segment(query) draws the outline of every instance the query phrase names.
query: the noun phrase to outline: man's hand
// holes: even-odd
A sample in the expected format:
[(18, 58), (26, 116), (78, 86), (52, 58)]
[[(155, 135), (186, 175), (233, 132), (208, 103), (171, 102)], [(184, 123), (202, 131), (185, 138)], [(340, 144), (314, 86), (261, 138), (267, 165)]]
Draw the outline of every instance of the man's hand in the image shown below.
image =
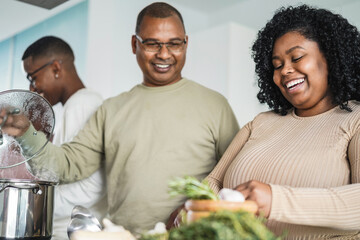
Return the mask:
[(263, 213), (264, 217), (268, 218), (270, 214), (271, 207), (272, 193), (270, 185), (253, 180), (245, 183), (241, 184), (234, 188), (236, 190), (242, 193), (244, 196), (246, 200), (252, 200), (256, 202), (259, 208), (257, 214)]
[(0, 112), (0, 122), (1, 130), (5, 133), (11, 136), (16, 137), (22, 136), (28, 129), (30, 125), (30, 122), (26, 116), (20, 113), (9, 113), (6, 109), (2, 109)]
[(180, 206), (172, 212), (168, 220), (166, 225), (166, 229), (169, 230), (174, 227), (179, 227), (182, 222), (182, 215), (180, 213), (183, 209), (185, 212), (185, 208), (184, 205), (186, 204), (184, 204)]

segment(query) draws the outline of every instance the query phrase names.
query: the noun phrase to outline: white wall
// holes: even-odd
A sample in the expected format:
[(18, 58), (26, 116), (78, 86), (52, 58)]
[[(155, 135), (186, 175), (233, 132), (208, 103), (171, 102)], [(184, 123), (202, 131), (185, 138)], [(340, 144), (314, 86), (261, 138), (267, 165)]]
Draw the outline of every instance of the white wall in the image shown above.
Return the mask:
[(13, 62), (14, 46), (14, 39), (7, 39), (7, 40), (0, 42), (0, 91), (4, 91), (9, 89), (11, 88), (12, 78), (12, 70), (13, 66), (11, 63)]
[(250, 48), (255, 38), (256, 31), (236, 23), (227, 23), (205, 29), (192, 34), (189, 43), (188, 51), (187, 68), (183, 70), (183, 75), (200, 83), (224, 95), (228, 100), (234, 111), (240, 125), (242, 126), (249, 121), (258, 113), (267, 109), (265, 106), (259, 104), (256, 96), (258, 89), (256, 86), (254, 71), (254, 64), (251, 58)]
[(228, 56), (228, 47), (229, 31), (227, 25), (220, 25), (200, 31), (192, 33), (189, 37), (189, 41), (186, 65), (183, 72), (183, 75), (188, 78), (219, 92), (225, 96), (227, 95), (228, 73), (227, 65), (229, 61)]
[(141, 74), (136, 64), (136, 60), (132, 55), (130, 41), (134, 26), (134, 16), (136, 16), (136, 1), (125, 7), (123, 1), (107, 0), (105, 5), (102, 1), (89, 0), (89, 5), (88, 42), (86, 77), (86, 85), (97, 90), (106, 98), (128, 90), (141, 79)]
[(260, 112), (268, 110), (267, 105), (260, 104), (256, 96), (258, 92), (258, 89), (255, 74), (255, 65), (251, 56), (251, 47), (255, 39), (257, 31), (236, 23), (229, 23), (229, 45), (228, 50), (229, 54), (228, 71), (228, 99), (237, 117), (239, 124), (242, 126), (252, 119), (256, 115)]
[(360, 9), (360, 1), (356, 0), (358, 1), (355, 1), (346, 5), (344, 5), (340, 8), (337, 9), (339, 13), (340, 13), (345, 17), (347, 18), (350, 23), (356, 26), (357, 26), (358, 29), (360, 29), (360, 13), (359, 15)]
[(293, 6), (297, 6), (301, 4), (308, 4), (308, 5), (327, 9), (341, 14), (351, 22), (360, 28), (360, 16), (359, 12), (360, 8), (360, 0), (332, 0), (334, 1), (326, 0), (251, 0), (244, 0), (222, 9), (213, 13), (210, 19), (210, 24), (216, 24), (229, 22), (233, 21), (253, 29), (258, 30), (264, 27), (267, 21), (271, 19), (276, 10), (282, 7)]

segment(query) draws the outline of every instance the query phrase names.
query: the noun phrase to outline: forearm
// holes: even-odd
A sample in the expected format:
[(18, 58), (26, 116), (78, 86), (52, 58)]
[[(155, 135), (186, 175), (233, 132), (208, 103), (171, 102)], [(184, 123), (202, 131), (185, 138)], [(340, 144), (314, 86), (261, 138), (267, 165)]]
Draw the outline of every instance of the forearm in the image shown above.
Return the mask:
[(333, 188), (294, 188), (286, 186), (271, 185), (272, 191), (272, 204), (269, 219), (294, 224), (325, 227), (336, 228), (346, 230), (356, 230), (360, 229), (360, 184), (352, 184)]
[[(64, 144), (60, 148), (48, 142), (43, 149), (42, 147), (47, 140), (45, 136), (42, 132), (37, 132), (31, 125), (27, 132), (22, 137), (18, 139), (25, 155), (31, 156), (37, 154), (28, 163), (31, 168), (33, 173), (39, 178), (53, 179), (56, 176), (47, 176), (50, 172), (56, 175), (59, 180), (63, 182), (70, 182), (79, 180), (89, 176), (100, 166), (101, 153), (94, 152), (78, 142), (74, 142), (71, 144)], [(42, 174), (46, 172), (46, 175)]]

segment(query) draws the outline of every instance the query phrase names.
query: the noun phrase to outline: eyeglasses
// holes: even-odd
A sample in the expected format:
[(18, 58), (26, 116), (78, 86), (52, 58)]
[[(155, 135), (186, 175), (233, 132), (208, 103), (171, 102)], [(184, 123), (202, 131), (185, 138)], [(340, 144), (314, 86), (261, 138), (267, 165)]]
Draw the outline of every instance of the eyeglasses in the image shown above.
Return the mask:
[(53, 63), (54, 63), (55, 60), (51, 60), (53, 61), (48, 62), (34, 71), (30, 73), (28, 73), (26, 77), (30, 82), (31, 86), (35, 88), (35, 80), (37, 79), (32, 77), (32, 76), (41, 70), (50, 65)]
[(184, 48), (185, 43), (186, 45), (186, 39), (182, 40), (175, 40), (168, 42), (160, 42), (153, 40), (147, 39), (149, 40), (143, 40), (140, 36), (136, 35), (135, 34), (136, 37), (139, 41), (144, 47), (144, 50), (150, 52), (159, 52), (164, 44), (168, 50), (172, 52), (181, 52)]

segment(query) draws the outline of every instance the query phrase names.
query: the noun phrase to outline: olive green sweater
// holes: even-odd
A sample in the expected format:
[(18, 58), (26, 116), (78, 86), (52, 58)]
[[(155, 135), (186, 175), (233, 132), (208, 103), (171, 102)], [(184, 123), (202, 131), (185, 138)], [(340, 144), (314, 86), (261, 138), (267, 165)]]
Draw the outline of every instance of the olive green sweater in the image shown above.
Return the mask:
[(272, 199), (270, 216), (267, 224), (271, 230), (278, 234), (288, 231), (287, 239), (360, 239), (360, 103), (355, 101), (349, 101), (349, 107), (354, 111), (350, 112), (336, 107), (324, 113), (310, 117), (298, 117), (293, 111), (284, 116), (270, 112), (261, 113), (241, 129), (214, 170), (208, 177), (213, 189), (218, 190), (223, 187), (231, 188), (250, 180), (256, 180), (270, 184), (272, 191)]
[[(30, 164), (34, 169), (49, 168), (57, 171), (61, 181), (74, 181), (85, 178), (97, 169), (104, 160), (107, 178), (108, 202), (108, 212), (113, 221), (132, 231), (140, 232), (153, 228), (156, 223), (160, 221), (165, 222), (172, 211), (184, 202), (183, 198), (169, 198), (167, 183), (174, 177), (178, 176), (191, 175), (201, 179), (207, 176), (223, 154), (238, 130), (238, 125), (233, 113), (227, 101), (223, 96), (196, 83), (185, 78), (174, 84), (162, 87), (147, 87), (143, 85), (138, 85), (128, 92), (123, 93), (116, 97), (106, 100), (72, 142), (57, 147), (48, 143), (45, 148)], [(33, 135), (31, 128), (24, 137), (31, 141), (35, 141), (41, 134)]]

